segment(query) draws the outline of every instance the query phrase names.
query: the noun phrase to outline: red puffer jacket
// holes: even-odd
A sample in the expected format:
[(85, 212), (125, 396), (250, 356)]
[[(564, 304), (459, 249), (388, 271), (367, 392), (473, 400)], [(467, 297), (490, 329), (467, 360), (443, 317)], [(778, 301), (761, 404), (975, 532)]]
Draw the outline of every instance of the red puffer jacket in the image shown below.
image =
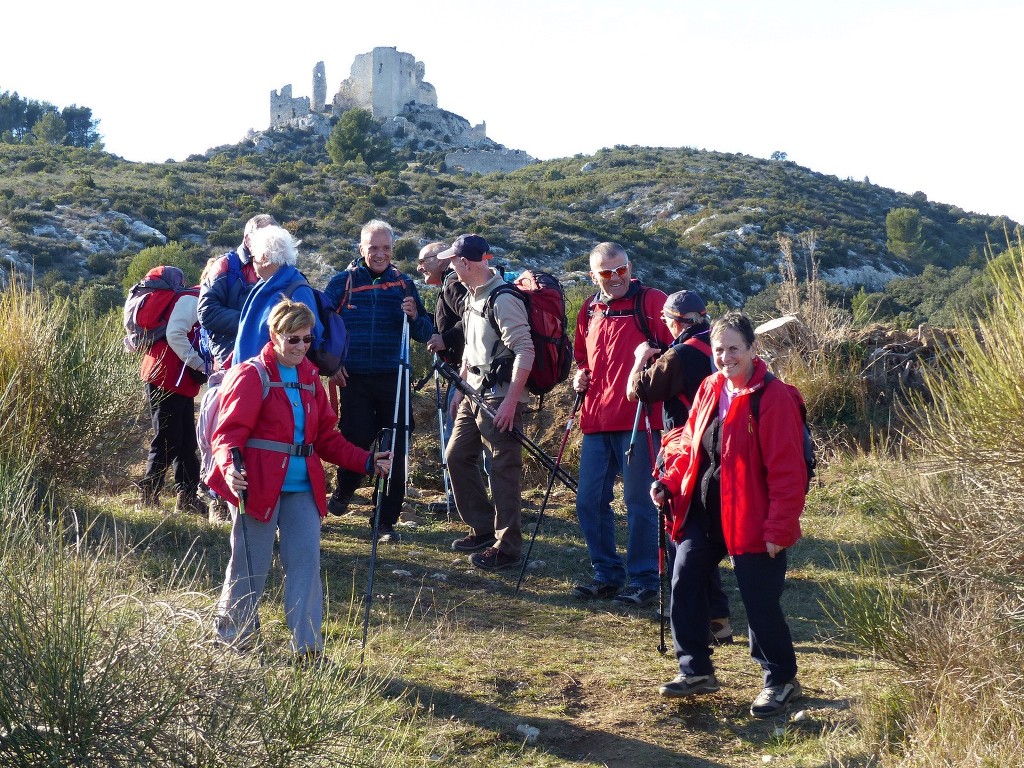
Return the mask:
[[(294, 443), (294, 423), (291, 404), (284, 389), (271, 387), (264, 401), (259, 373), (254, 364), (244, 363), (230, 368), (220, 388), (220, 406), (218, 422), (211, 441), (216, 464), (206, 482), (218, 495), (237, 505), (237, 498), (227, 482), (225, 473), (232, 463), (231, 448), (241, 447), (249, 485), (246, 510), (254, 519), (264, 522), (270, 520), (283, 486), (289, 457), (286, 453), (244, 446), (250, 438)], [(299, 383), (315, 385), (314, 392), (299, 390), (305, 413), (304, 443), (313, 443), (313, 455), (305, 459), (312, 492), (321, 516), (326, 516), (326, 481), (320, 458), (350, 471), (364, 472), (371, 453), (347, 441), (337, 429), (338, 417), (330, 405), (314, 364), (304, 358), (298, 369)], [(281, 381), (278, 364), (271, 342), (259, 352), (271, 381)]]
[(197, 319), (197, 288), (185, 290), (177, 295), (168, 314), (166, 336), (157, 341), (145, 352), (140, 367), (140, 377), (147, 383), (189, 398), (195, 398), (201, 386), (185, 369), (187, 363), (189, 368), (202, 369), (202, 361), (197, 351), (199, 330)]
[[(626, 399), (626, 385), (634, 363), (634, 351), (640, 343), (647, 341), (634, 314), (636, 292), (643, 291), (641, 310), (651, 333), (666, 347), (672, 343), (673, 337), (660, 315), (667, 297), (661, 290), (644, 287), (634, 278), (628, 292), (621, 298), (605, 303), (588, 298), (582, 305), (577, 320), (574, 344), (574, 356), (579, 369), (591, 371), (590, 385), (582, 405), (579, 424), (583, 434), (632, 430), (638, 406)], [(650, 413), (652, 430), (662, 429), (662, 407), (654, 403)], [(607, 317), (606, 310), (611, 310), (615, 315)]]
[[(804, 507), (807, 475), (803, 452), (803, 421), (797, 404), (781, 380), (772, 381), (763, 392), (757, 423), (750, 411), (750, 394), (763, 386), (767, 370), (763, 361), (755, 358), (754, 372), (747, 388), (736, 394), (722, 427), (721, 514), (725, 544), (730, 555), (767, 552), (766, 541), (788, 548), (799, 539), (801, 534), (799, 519)], [(671, 494), (672, 520), (670, 533), (675, 542), (681, 541), (684, 522), (698, 478), (702, 435), (718, 411), (719, 397), (726, 380), (720, 371), (705, 379), (698, 391), (686, 426), (676, 441), (667, 447), (666, 471), (662, 481)]]

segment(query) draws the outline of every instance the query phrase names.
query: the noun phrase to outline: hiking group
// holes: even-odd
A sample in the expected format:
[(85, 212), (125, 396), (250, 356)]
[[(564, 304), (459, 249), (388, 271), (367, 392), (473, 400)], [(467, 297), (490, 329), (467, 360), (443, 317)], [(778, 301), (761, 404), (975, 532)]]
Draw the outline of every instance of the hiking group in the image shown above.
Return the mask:
[[(715, 647), (734, 641), (729, 602), (718, 565), (728, 554), (746, 615), (751, 656), (762, 668), (764, 685), (750, 709), (755, 717), (773, 716), (801, 694), (793, 644), (780, 604), (790, 547), (797, 541), (810, 470), (802, 399), (795, 389), (773, 377), (757, 354), (753, 326), (743, 314), (730, 311), (710, 324), (705, 303), (695, 291), (664, 292), (640, 282), (624, 247), (600, 242), (590, 254), (590, 277), (597, 291), (584, 301), (571, 329), (559, 281), (544, 272), (525, 272), (512, 282), (490, 264), (492, 248), (480, 234), (462, 234), (450, 245), (429, 242), (419, 253), (419, 273), (439, 290), (433, 318), (427, 313), (414, 280), (392, 264), (394, 233), (386, 221), (370, 220), (361, 230), (357, 257), (319, 292), (296, 267), (298, 242), (267, 213), (248, 220), (238, 249), (209, 260), (198, 287), (188, 287), (175, 267), (155, 267), (131, 292), (125, 307), (126, 343), (144, 352), (141, 372), (150, 402), (154, 434), (140, 490), (140, 504), (157, 505), (167, 464), (173, 464), (177, 512), (208, 511), (210, 522), (231, 522), (231, 553), (218, 606), (217, 637), (234, 648), (248, 648), (259, 635), (258, 603), (279, 535), (286, 617), (296, 658), (317, 658), (323, 649), (319, 526), (328, 513), (347, 514), (364, 477), (374, 476), (369, 601), (377, 544), (399, 544), (413, 424), (410, 345), (415, 340), (432, 353), (445, 500), (432, 506), (457, 514), (468, 530), (450, 545), (481, 570), (525, 569), (521, 484), (524, 449), (549, 471), (548, 495), (556, 479), (576, 493), (576, 513), (593, 571), (570, 591), (574, 598), (638, 608), (659, 603), (664, 651), (667, 619), (678, 666), (678, 676), (658, 688), (663, 697), (682, 697), (719, 690), (711, 659)], [(523, 414), (531, 393), (543, 396), (571, 378), (576, 403), (554, 460), (523, 432)], [(576, 411), (582, 435), (578, 482), (560, 464)], [(625, 550), (620, 550), (613, 501), (618, 480), (626, 523)], [(338, 465), (330, 496), (320, 459)], [(197, 426), (194, 399), (208, 378)]]

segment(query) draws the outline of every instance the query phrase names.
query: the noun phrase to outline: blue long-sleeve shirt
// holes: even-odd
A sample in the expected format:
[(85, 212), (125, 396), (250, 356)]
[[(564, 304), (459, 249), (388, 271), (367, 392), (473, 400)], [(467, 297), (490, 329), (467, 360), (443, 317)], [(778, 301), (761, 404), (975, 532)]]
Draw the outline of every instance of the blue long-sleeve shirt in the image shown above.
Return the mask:
[(418, 317), (410, 322), (410, 338), (425, 344), (434, 333), (434, 325), (426, 311), (413, 281), (392, 265), (380, 274), (373, 273), (362, 260), (357, 260), (330, 280), (324, 292), (333, 307), (338, 307), (349, 335), (349, 351), (345, 366), (348, 373), (361, 374), (376, 374), (394, 372), (400, 364), (403, 327), (405, 316), (400, 305), (407, 294), (414, 297)]

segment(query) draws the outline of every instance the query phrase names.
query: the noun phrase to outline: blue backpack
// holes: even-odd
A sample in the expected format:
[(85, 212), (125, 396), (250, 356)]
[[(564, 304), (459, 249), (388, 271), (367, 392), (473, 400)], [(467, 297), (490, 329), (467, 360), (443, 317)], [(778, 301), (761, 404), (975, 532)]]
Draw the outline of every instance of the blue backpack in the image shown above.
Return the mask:
[(344, 364), (348, 352), (349, 338), (343, 319), (331, 306), (324, 292), (310, 286), (304, 276), (295, 280), (282, 291), (283, 295), (290, 299), (295, 290), (303, 286), (309, 287), (313, 294), (316, 306), (315, 310), (323, 330), (320, 340), (309, 347), (306, 358), (317, 365), (320, 375), (329, 377), (336, 373)]

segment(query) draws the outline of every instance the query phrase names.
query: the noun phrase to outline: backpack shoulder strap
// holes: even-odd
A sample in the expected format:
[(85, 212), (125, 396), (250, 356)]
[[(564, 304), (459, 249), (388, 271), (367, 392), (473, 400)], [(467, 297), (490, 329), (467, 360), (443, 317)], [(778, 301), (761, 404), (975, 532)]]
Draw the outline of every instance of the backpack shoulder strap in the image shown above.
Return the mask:
[(300, 276), (295, 279), (282, 289), (282, 293), (286, 298), (291, 299), (294, 292), (296, 290), (300, 287), (309, 285), (308, 280), (300, 272)]
[(770, 372), (766, 372), (763, 385), (753, 392), (750, 396), (750, 406), (751, 414), (755, 421), (759, 421), (759, 412), (761, 399), (765, 390), (772, 380), (777, 378)]
[(706, 342), (695, 337), (690, 337), (681, 344), (693, 347), (709, 357), (712, 357), (712, 350), (710, 345)]
[(248, 361), (257, 370), (262, 386), (262, 400), (265, 400), (268, 395), (271, 388), (297, 389), (301, 391), (304, 390), (313, 393), (315, 390), (315, 385), (311, 384), (303, 384), (299, 382), (290, 382), (274, 381), (270, 380), (268, 371), (262, 359), (258, 356), (252, 358)]
[(653, 346), (659, 346), (657, 339), (653, 336), (646, 318), (644, 303), (645, 298), (649, 289), (647, 286), (641, 286), (634, 298), (634, 317), (641, 333)]
[(511, 294), (517, 296), (528, 308), (528, 301), (527, 297), (523, 291), (513, 284), (509, 283), (503, 283), (495, 288), (486, 298), (484, 306), (484, 315), (488, 320), (494, 330), (500, 335), (500, 330), (494, 315), (494, 305), (499, 295), (504, 294)]

